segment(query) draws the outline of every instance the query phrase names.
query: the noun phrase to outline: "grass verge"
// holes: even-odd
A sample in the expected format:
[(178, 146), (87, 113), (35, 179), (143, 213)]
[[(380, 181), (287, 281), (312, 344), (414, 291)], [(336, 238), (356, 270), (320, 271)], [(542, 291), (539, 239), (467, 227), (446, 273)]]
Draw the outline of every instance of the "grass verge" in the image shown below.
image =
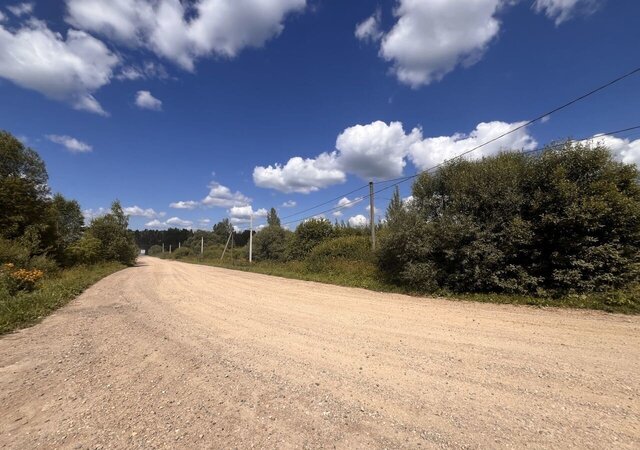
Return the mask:
[(47, 278), (39, 282), (35, 290), (31, 292), (21, 292), (14, 296), (0, 296), (0, 335), (34, 324), (53, 311), (63, 306), (97, 281), (126, 267), (118, 263), (103, 263), (91, 266), (80, 266), (61, 271), (58, 276)]
[(184, 262), (264, 274), (287, 278), (318, 282), (349, 287), (357, 287), (382, 292), (398, 293), (421, 297), (439, 297), (448, 299), (501, 304), (511, 304), (542, 307), (551, 307), (600, 310), (612, 313), (633, 314), (640, 314), (640, 286), (635, 286), (625, 290), (602, 293), (571, 295), (559, 298), (485, 293), (453, 294), (445, 292), (429, 293), (422, 293), (385, 282), (374, 264), (369, 262), (336, 260), (326, 266), (322, 271), (312, 272), (305, 261), (275, 262), (267, 261), (254, 263), (250, 265), (245, 261), (237, 261), (233, 264), (229, 261), (221, 261), (217, 259), (201, 259), (193, 257), (179, 259)]

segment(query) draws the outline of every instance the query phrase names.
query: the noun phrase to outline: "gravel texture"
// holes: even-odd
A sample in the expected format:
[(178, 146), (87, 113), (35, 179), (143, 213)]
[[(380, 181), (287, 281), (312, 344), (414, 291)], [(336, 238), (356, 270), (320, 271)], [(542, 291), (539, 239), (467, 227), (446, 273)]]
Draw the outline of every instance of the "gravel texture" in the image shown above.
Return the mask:
[(161, 260), (145, 257), (136, 266), (107, 277), (41, 323), (0, 339), (0, 448), (332, 448), (639, 448), (640, 442), (640, 318), (597, 312), (531, 308), (409, 297)]

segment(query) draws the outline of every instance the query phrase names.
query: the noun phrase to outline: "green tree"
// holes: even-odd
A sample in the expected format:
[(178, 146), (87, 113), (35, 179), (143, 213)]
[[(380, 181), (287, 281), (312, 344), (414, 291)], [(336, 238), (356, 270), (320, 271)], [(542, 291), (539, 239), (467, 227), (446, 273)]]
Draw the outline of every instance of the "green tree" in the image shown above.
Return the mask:
[[(35, 151), (25, 146), (8, 132), (0, 131), (0, 236), (13, 239), (23, 235), (28, 227), (37, 225), (48, 226), (46, 214), (42, 213), (47, 209), (49, 189), (47, 183), (48, 177), (44, 163)], [(41, 232), (43, 227), (38, 227)]]
[(100, 240), (100, 249), (99, 254), (101, 260), (110, 261), (117, 261), (129, 265), (133, 265), (139, 252), (134, 240), (133, 235), (128, 229), (128, 218), (124, 213), (120, 203), (118, 200), (113, 202), (110, 213), (100, 217), (93, 219), (86, 232), (87, 238), (94, 238)]
[(272, 207), (268, 213), (267, 216), (267, 220), (268, 226), (279, 227), (281, 227), (281, 222), (279, 217), (278, 216), (276, 209)]
[(226, 218), (221, 221), (217, 223), (213, 226), (213, 232), (211, 236), (212, 241), (216, 244), (220, 244), (224, 245), (233, 229), (233, 227), (228, 218)]
[(327, 219), (321, 218), (316, 218), (304, 221), (298, 225), (292, 238), (287, 245), (287, 255), (288, 259), (304, 259), (315, 246), (328, 239), (334, 236), (334, 230), (332, 224)]
[(527, 294), (562, 294), (616, 289), (638, 280), (640, 267), (640, 190), (638, 168), (614, 161), (608, 149), (601, 147), (590, 148), (579, 144), (567, 143), (564, 148), (544, 151), (539, 156), (509, 153), (474, 161), (457, 161), (447, 164), (435, 173), (423, 173), (413, 186), (414, 205), (400, 215), (396, 199), (392, 215), (401, 218), (391, 220), (379, 253), (379, 267), (394, 281), (423, 290), (443, 289), (458, 292), (501, 292)]

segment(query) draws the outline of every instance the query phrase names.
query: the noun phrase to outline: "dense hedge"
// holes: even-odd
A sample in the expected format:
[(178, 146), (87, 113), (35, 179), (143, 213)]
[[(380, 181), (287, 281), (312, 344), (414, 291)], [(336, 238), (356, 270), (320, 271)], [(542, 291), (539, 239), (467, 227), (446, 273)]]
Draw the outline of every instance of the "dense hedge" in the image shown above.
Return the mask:
[(475, 161), (459, 161), (446, 165), (437, 172), (423, 174), (413, 186), (413, 203), (406, 212), (389, 221), (389, 231), (383, 240), (379, 254), (379, 267), (392, 281), (425, 291), (446, 290), (457, 292), (492, 292), (557, 295), (618, 289), (638, 280), (640, 271), (640, 198), (639, 173), (635, 166), (614, 161), (606, 147), (591, 148), (578, 144), (567, 144), (564, 148), (531, 155), (508, 153)]

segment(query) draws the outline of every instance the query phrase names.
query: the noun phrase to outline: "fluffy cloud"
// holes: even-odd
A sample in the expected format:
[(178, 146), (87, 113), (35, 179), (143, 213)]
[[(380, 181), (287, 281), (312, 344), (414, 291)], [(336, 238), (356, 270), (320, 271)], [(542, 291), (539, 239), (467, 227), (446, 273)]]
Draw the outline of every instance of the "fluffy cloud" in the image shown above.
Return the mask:
[(154, 218), (162, 217), (167, 213), (161, 212), (157, 212), (151, 208), (145, 209), (138, 206), (127, 207), (123, 208), (124, 213), (129, 216), (139, 217)]
[(166, 229), (171, 227), (178, 228), (192, 229), (193, 223), (192, 221), (180, 219), (179, 217), (172, 217), (167, 220), (163, 222), (157, 219), (155, 219), (149, 222), (145, 223), (146, 227), (154, 229)]
[(368, 41), (376, 41), (380, 39), (383, 34), (380, 28), (380, 11), (378, 10), (377, 12), (357, 25), (355, 31), (355, 35), (359, 40)]
[(34, 6), (33, 3), (27, 2), (17, 4), (8, 6), (7, 5), (7, 9), (13, 14), (18, 17), (31, 14), (33, 11)]
[(397, 17), (397, 21), (391, 30), (383, 36), (380, 48), (380, 56), (393, 64), (393, 70), (399, 81), (415, 88), (441, 79), (459, 65), (468, 66), (478, 61), (499, 31), (500, 23), (495, 16), (506, 0), (477, 0), (470, 2), (431, 0), (400, 0), (400, 4), (394, 13)]
[(169, 205), (171, 208), (180, 209), (185, 209), (192, 210), (196, 208), (199, 204), (197, 201), (177, 201), (179, 202), (174, 202)]
[(79, 28), (107, 36), (124, 44), (135, 47), (144, 47), (163, 57), (173, 61), (188, 70), (193, 70), (196, 58), (214, 55), (225, 57), (234, 57), (245, 47), (260, 47), (269, 39), (280, 34), (284, 28), (283, 21), (288, 14), (304, 9), (307, 0), (199, 0), (192, 2), (182, 2), (178, 0), (112, 0), (108, 2), (101, 0), (67, 0), (68, 22)]
[(363, 199), (363, 197), (357, 197), (351, 200), (347, 197), (342, 197), (335, 206), (341, 208), (341, 209), (350, 208), (361, 202)]
[[(523, 125), (524, 122), (509, 123), (498, 121), (481, 123), (469, 134), (457, 133), (451, 136), (429, 137), (414, 143), (409, 147), (409, 156), (416, 167), (420, 170), (428, 169), (475, 147)], [(470, 153), (466, 157), (470, 159), (476, 159), (486, 156), (495, 154), (502, 150), (530, 150), (536, 147), (537, 143), (528, 133), (525, 127), (496, 141)]]
[(229, 212), (230, 220), (233, 224), (248, 223), (253, 215), (253, 219), (259, 218), (266, 217), (268, 213), (266, 209), (262, 208), (254, 211), (251, 205), (245, 205), (247, 206), (234, 207), (230, 208), (228, 212)]
[(6, 20), (6, 17), (2, 11), (0, 11), (0, 22), (2, 22)]
[(296, 206), (297, 205), (296, 201), (292, 200), (287, 200), (289, 201), (285, 201), (281, 206), (281, 207), (286, 208), (291, 208)]
[(93, 150), (92, 146), (88, 144), (70, 136), (64, 135), (47, 135), (46, 138), (51, 141), (58, 144), (62, 145), (67, 148), (70, 152), (75, 153), (85, 153), (90, 152)]
[(336, 164), (336, 153), (324, 153), (315, 158), (304, 159), (300, 157), (291, 158), (284, 166), (277, 164), (267, 167), (259, 166), (254, 168), (253, 175), (254, 182), (258, 187), (269, 188), (288, 193), (296, 192), (301, 193), (309, 193), (334, 184), (346, 182), (346, 175)]
[(38, 91), (49, 98), (70, 103), (75, 109), (84, 110), (103, 115), (108, 115), (92, 94), (100, 88), (110, 82), (114, 67), (119, 64), (119, 58), (108, 49), (104, 43), (84, 32), (70, 29), (65, 38), (59, 33), (51, 31), (44, 22), (33, 19), (17, 30), (10, 30), (0, 25), (0, 77), (5, 78), (24, 88)]
[(154, 97), (149, 91), (142, 90), (137, 92), (136, 96), (135, 103), (139, 108), (157, 111), (162, 111), (162, 101)]
[(401, 122), (385, 123), (379, 120), (366, 125), (357, 125), (346, 129), (337, 138), (336, 147), (339, 151), (338, 160), (339, 165), (344, 171), (353, 173), (365, 179), (382, 179), (400, 176), (405, 165), (405, 157), (407, 149), (410, 145), (420, 140), (421, 136), (420, 130), (416, 128), (406, 135)]
[(549, 19), (554, 20), (555, 24), (559, 25), (564, 22), (571, 19), (576, 13), (588, 14), (592, 14), (600, 7), (604, 0), (536, 0), (533, 6), (534, 10), (539, 13), (544, 13)]
[(367, 218), (363, 215), (357, 215), (349, 218), (348, 221), (349, 226), (354, 227), (365, 227), (367, 226), (369, 222)]
[(625, 139), (612, 136), (601, 136), (595, 135), (593, 138), (582, 142), (591, 146), (599, 145), (603, 145), (609, 148), (613, 153), (616, 159), (624, 163), (631, 164), (636, 164), (640, 169), (640, 139), (634, 140)]
[[(346, 129), (338, 137), (336, 143), (337, 150), (331, 153), (324, 153), (315, 158), (303, 159), (299, 157), (292, 158), (283, 166), (279, 165), (255, 168), (253, 174), (255, 184), (260, 187), (275, 189), (284, 192), (308, 193), (346, 180), (347, 173), (352, 173), (366, 179), (387, 179), (401, 176), (408, 157), (420, 171), (431, 167), (499, 136), (524, 124), (524, 122), (509, 123), (497, 121), (486, 123), (480, 123), (469, 135), (458, 133), (451, 136), (432, 137), (424, 138), (421, 128), (413, 128), (410, 133), (405, 133), (401, 122), (388, 123), (377, 121), (366, 125), (357, 125)], [(508, 150), (529, 150), (535, 147), (537, 143), (528, 133), (525, 127), (470, 154), (469, 158), (476, 158), (497, 153), (500, 149)]]
[(227, 187), (215, 182), (211, 182), (209, 186), (209, 193), (201, 202), (202, 205), (213, 207), (225, 207), (244, 206), (250, 203), (251, 199), (238, 191), (233, 192)]

